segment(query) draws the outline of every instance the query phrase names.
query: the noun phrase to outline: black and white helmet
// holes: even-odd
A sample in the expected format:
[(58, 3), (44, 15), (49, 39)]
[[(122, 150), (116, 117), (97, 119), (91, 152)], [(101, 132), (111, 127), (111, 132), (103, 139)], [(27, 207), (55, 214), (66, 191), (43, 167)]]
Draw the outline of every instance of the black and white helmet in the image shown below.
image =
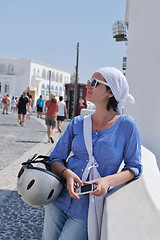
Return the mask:
[[(63, 186), (60, 180), (60, 178), (51, 172), (43, 168), (38, 167), (34, 167), (33, 164), (34, 163), (40, 162), (45, 164), (46, 165), (47, 163), (46, 158), (48, 161), (49, 157), (43, 156), (34, 156), (33, 158), (22, 164), (23, 165), (18, 174), (17, 186), (17, 190), (19, 194), (19, 195), (23, 200), (23, 201), (32, 206), (34, 206), (38, 207), (46, 205), (52, 202), (58, 197), (62, 190)], [(39, 158), (43, 158), (43, 160), (39, 161), (36, 160)]]

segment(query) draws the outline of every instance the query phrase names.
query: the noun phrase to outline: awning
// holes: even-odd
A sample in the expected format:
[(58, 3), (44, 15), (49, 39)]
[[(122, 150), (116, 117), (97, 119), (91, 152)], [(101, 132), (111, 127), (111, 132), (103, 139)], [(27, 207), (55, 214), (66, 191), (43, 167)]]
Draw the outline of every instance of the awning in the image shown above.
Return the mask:
[(33, 86), (29, 86), (27, 89), (27, 91), (35, 91), (35, 87)]

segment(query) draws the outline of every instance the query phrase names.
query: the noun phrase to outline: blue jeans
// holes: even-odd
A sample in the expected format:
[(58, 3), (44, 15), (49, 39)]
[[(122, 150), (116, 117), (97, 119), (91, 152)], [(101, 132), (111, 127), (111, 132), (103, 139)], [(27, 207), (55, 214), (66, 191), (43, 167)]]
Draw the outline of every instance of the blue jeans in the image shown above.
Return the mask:
[(87, 222), (81, 219), (78, 219), (70, 216), (66, 214), (52, 203), (45, 207), (44, 227), (43, 228), (43, 235), (42, 239), (45, 240), (86, 240), (88, 239)]

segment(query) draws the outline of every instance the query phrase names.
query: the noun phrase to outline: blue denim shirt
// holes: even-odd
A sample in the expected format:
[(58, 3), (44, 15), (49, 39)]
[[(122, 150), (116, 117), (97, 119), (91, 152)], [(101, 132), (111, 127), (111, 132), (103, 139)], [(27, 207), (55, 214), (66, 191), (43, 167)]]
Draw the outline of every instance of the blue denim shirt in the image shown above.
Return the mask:
[[(124, 160), (124, 169), (127, 168), (131, 169), (135, 175), (135, 179), (139, 178), (142, 172), (141, 157), (141, 142), (140, 133), (135, 120), (131, 116), (121, 115), (116, 122), (111, 128), (101, 131), (92, 132), (93, 154), (95, 158), (99, 165), (98, 170), (101, 176), (102, 177), (113, 174), (117, 172), (123, 160)], [(63, 136), (61, 137), (52, 153), (51, 152), (50, 156), (53, 160), (51, 161), (60, 161), (64, 164), (63, 160), (67, 159), (72, 150), (73, 155), (67, 160), (66, 167), (70, 169), (74, 172), (81, 178), (85, 168), (89, 160), (89, 157), (85, 145), (83, 133), (83, 124), (84, 116), (79, 116), (74, 118), (68, 126)], [(74, 217), (86, 220), (88, 216), (89, 198), (88, 196), (84, 196), (79, 199), (75, 199), (71, 198), (66, 187), (54, 203), (62, 210), (71, 216)]]

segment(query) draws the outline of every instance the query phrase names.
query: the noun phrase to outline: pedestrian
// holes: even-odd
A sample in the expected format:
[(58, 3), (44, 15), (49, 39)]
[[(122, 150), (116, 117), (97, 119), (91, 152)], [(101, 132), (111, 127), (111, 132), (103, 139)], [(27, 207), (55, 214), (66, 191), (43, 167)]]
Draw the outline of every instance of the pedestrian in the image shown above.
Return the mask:
[(2, 110), (3, 98), (3, 97), (0, 97), (0, 107)]
[[(26, 91), (24, 91), (20, 98), (19, 98), (17, 106), (18, 108), (18, 125), (21, 125), (23, 127), (25, 123), (25, 117), (27, 109), (27, 107), (29, 104), (28, 105), (29, 101), (26, 93)], [(22, 114), (22, 119), (21, 117)]]
[(4, 115), (6, 111), (6, 114), (8, 114), (8, 110), (10, 105), (10, 98), (8, 94), (7, 95), (3, 97), (3, 102), (2, 100), (3, 104), (3, 113)]
[(45, 103), (45, 109), (44, 107), (45, 115), (45, 123), (47, 126), (48, 143), (54, 143), (53, 137), (55, 130), (57, 114), (58, 108), (58, 104), (56, 98), (56, 94), (53, 92), (49, 94), (49, 101), (48, 99)]
[[(130, 116), (122, 114), (122, 110), (126, 102), (133, 103), (134, 99), (129, 93), (129, 87), (126, 79), (122, 72), (115, 68), (105, 67), (97, 70), (93, 75), (91, 79), (87, 84), (87, 94), (86, 99), (96, 105), (96, 109), (94, 115), (84, 116), (78, 116), (72, 119), (65, 132), (50, 155), (51, 162), (50, 167), (52, 172), (65, 179), (67, 187), (64, 187), (62, 192), (58, 198), (52, 203), (45, 207), (45, 212), (43, 236), (44, 240), (55, 239), (68, 240), (73, 239), (82, 240), (100, 240), (100, 228), (102, 216), (103, 201), (110, 187), (124, 184), (134, 179), (139, 178), (142, 172), (141, 157), (141, 149), (140, 132), (135, 120)], [(92, 183), (97, 187), (91, 194), (80, 197), (75, 190), (78, 185), (82, 186), (85, 182), (87, 184)], [(118, 172), (119, 167), (124, 160), (124, 166), (122, 170)], [(68, 158), (70, 152), (74, 153)]]
[(16, 103), (16, 112), (18, 108), (18, 96), (15, 97)]
[(26, 107), (26, 119), (29, 119), (30, 121), (31, 115), (31, 106), (28, 104)]
[(42, 118), (43, 112), (44, 99), (43, 98), (41, 94), (40, 96), (37, 100), (37, 118), (40, 118), (38, 117)]
[(15, 96), (12, 96), (11, 103), (11, 111), (13, 115), (14, 115), (16, 108), (16, 101), (14, 97)]
[(81, 113), (81, 110), (85, 108), (86, 108), (85, 104), (83, 99), (82, 98), (79, 102), (78, 111), (78, 115), (82, 114)]
[(64, 122), (65, 118), (68, 118), (67, 107), (66, 109), (66, 104), (63, 100), (63, 96), (60, 96), (59, 99), (58, 105), (57, 120), (57, 127), (59, 132), (61, 133), (62, 126)]
[(30, 120), (32, 112), (32, 106), (31, 108), (32, 102), (32, 96), (30, 95), (28, 95), (28, 102), (26, 115), (26, 119), (29, 119)]

